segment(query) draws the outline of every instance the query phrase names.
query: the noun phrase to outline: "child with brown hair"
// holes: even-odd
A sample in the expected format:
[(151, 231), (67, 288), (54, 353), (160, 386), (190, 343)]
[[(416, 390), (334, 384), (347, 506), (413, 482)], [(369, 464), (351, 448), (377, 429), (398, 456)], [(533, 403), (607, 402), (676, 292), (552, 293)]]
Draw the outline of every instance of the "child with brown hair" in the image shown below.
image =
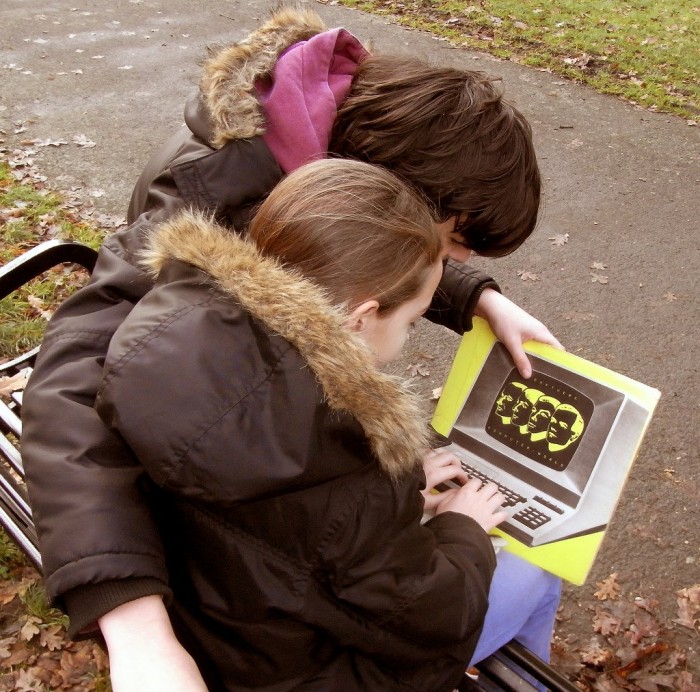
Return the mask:
[[(154, 232), (147, 260), (156, 283), (116, 331), (108, 350), (96, 406), (103, 421), (127, 443), (140, 467), (163, 535), (173, 600), (169, 611), (178, 638), (193, 657), (209, 689), (453, 690), (472, 656), (483, 622), (495, 556), (486, 532), (506, 517), (496, 485), (472, 482), (439, 498), (433, 519), (422, 525), (424, 475), (421, 464), (429, 445), (427, 421), (414, 395), (397, 379), (378, 369), (398, 356), (412, 326), (428, 308), (442, 274), (442, 243), (427, 205), (388, 171), (361, 162), (324, 160), (299, 168), (276, 187), (252, 219), (248, 241), (231, 234), (200, 215), (185, 214)], [(170, 647), (140, 623), (131, 606), (125, 618), (118, 608), (99, 620), (111, 657), (116, 691), (143, 655), (156, 667)], [(167, 616), (159, 597), (134, 602), (147, 611), (158, 608), (167, 632)], [(130, 569), (120, 555), (112, 561)]]

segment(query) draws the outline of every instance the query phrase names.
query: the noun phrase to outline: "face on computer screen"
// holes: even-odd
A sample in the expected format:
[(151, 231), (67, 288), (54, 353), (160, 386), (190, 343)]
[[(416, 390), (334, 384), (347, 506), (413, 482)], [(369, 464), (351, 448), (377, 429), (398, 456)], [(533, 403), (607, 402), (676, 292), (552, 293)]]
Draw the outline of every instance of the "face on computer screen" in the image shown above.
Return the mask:
[(526, 389), (525, 385), (518, 382), (508, 382), (503, 388), (496, 402), (496, 406), (495, 413), (507, 422), (510, 418), (513, 411), (513, 407), (518, 400), (522, 392)]
[(584, 426), (583, 418), (576, 408), (567, 404), (562, 404), (554, 412), (551, 417), (547, 433), (547, 441), (550, 451), (557, 451), (565, 448), (575, 441), (580, 435)]
[(532, 388), (527, 388), (522, 393), (514, 407), (511, 419), (511, 424), (526, 427), (528, 424), (530, 416), (534, 408), (536, 402), (544, 393), (540, 391)]
[(561, 403), (556, 399), (545, 395), (538, 398), (531, 413), (527, 425), (528, 433), (535, 434), (546, 433), (552, 415), (555, 410)]

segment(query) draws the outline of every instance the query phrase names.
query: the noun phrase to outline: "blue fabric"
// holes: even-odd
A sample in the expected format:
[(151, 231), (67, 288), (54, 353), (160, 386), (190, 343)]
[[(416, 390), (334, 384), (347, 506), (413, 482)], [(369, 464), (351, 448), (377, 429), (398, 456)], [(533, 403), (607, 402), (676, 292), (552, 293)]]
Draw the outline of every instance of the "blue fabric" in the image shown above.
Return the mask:
[(502, 549), (497, 555), (497, 563), (489, 593), (489, 604), (480, 638), (470, 664), (473, 665), (496, 651), (510, 640), (515, 639), (546, 662), (550, 661), (550, 646), (555, 617), (561, 594), (561, 579)]

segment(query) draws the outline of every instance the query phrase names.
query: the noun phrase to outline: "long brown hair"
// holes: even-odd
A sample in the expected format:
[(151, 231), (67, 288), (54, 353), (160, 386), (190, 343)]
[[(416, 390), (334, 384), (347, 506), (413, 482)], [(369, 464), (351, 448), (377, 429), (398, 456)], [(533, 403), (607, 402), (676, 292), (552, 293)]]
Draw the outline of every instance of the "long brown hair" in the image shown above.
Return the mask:
[(380, 310), (390, 311), (418, 293), (430, 269), (441, 256), (441, 238), (435, 227), (435, 218), (426, 200), (385, 169), (358, 161), (335, 159), (326, 159), (302, 166), (282, 180), (259, 207), (250, 225), (249, 235), (264, 255), (274, 257), (324, 288), (333, 302), (353, 308), (365, 299), (378, 299)]
[(340, 108), (334, 124), (329, 150), (332, 155), (355, 158), (384, 166), (411, 183), (431, 200), (443, 221), (454, 216), (458, 219), (457, 228), (470, 248), (481, 255), (500, 256), (513, 252), (534, 230), (538, 216), (541, 180), (532, 140), (531, 128), (522, 114), (504, 100), (496, 82), (484, 73), (432, 66), (413, 58), (377, 55), (368, 57), (359, 67), (348, 97)]

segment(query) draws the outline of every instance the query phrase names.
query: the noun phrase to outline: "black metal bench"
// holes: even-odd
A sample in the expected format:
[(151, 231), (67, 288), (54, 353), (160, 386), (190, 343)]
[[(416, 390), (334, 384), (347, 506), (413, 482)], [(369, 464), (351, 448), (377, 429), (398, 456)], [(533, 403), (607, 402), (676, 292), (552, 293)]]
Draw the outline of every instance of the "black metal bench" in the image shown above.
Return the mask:
[[(9, 404), (0, 400), (0, 525), (22, 550), (32, 564), (41, 572), (41, 558), (35, 529), (24, 483), (24, 472), (19, 446), (22, 429), (21, 419), (22, 391), (13, 392)], [(529, 691), (535, 689), (521, 674), (525, 671), (541, 684), (555, 692), (577, 692), (579, 688), (517, 642), (512, 641), (495, 654), (478, 664), (478, 679), (466, 676), (457, 688), (462, 692), (470, 690), (503, 691)], [(33, 279), (55, 266), (66, 263), (79, 265), (92, 272), (98, 254), (86, 245), (72, 241), (52, 240), (41, 244), (0, 268), (0, 299), (4, 298)], [(0, 377), (16, 375), (32, 367), (38, 351), (38, 347), (0, 365)]]

